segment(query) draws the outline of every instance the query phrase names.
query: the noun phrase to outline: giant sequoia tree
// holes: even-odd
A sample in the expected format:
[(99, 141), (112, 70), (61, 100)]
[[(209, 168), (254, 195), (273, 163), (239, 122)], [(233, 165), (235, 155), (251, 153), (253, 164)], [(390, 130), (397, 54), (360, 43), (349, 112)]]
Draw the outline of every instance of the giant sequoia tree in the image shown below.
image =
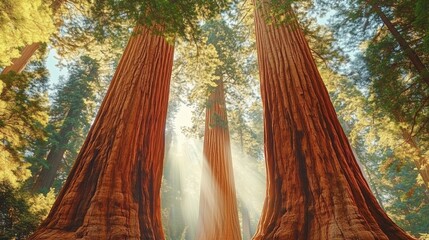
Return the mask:
[(232, 239), (237, 240), (241, 239), (235, 188), (232, 164), (231, 150), (224, 90), (224, 84), (222, 78), (217, 81), (217, 86), (212, 88), (207, 102), (204, 139), (204, 148), (203, 148), (205, 159), (203, 163), (203, 173), (201, 183), (201, 187), (197, 239), (201, 240), (220, 239)]
[(144, 27), (136, 27), (134, 36), (130, 39), (98, 114), (65, 184), (47, 218), (30, 239), (72, 239), (85, 237), (92, 239), (125, 239), (130, 238), (153, 239), (163, 238), (160, 210), (160, 190), (163, 158), (164, 132), (173, 56), (173, 47), (161, 36), (157, 36)]
[(360, 170), (347, 139), (340, 125), (325, 87), (316, 66), (305, 38), (296, 21), (290, 8), (286, 8), (285, 21), (278, 23), (279, 18), (273, 19), (274, 23), (269, 25), (266, 21), (273, 12), (266, 0), (256, 3), (255, 20), (259, 68), (264, 111), (265, 145), (265, 152), (267, 171), (267, 194), (257, 233), (254, 239), (412, 239), (408, 235), (389, 219), (378, 204)]

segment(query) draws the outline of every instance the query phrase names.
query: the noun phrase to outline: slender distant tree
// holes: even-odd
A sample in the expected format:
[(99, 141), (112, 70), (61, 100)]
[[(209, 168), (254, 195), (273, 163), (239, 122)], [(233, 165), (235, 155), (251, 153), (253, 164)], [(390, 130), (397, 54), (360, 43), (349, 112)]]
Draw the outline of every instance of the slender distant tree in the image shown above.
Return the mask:
[(409, 42), (405, 39), (397, 28), (388, 17), (382, 10), (380, 5), (376, 1), (366, 0), (366, 2), (378, 16), (382, 21), (398, 44), (402, 50), (403, 54), (408, 58), (415, 68), (420, 76), (427, 85), (429, 85), (429, 70), (422, 61), (420, 57), (416, 52), (411, 46)]
[[(267, 195), (255, 239), (413, 239), (389, 219), (378, 204), (360, 170), (347, 139), (340, 125), (326, 89), (318, 71), (305, 38), (294, 17), (291, 7), (285, 4), (283, 14), (276, 15), (277, 11), (272, 4), (278, 1), (255, 1), (255, 22), (262, 97), (264, 110), (265, 146), (265, 154), (267, 170)], [(268, 19), (273, 24), (266, 24)]]
[[(190, 83), (194, 80), (196, 84), (199, 84), (201, 92), (206, 98), (207, 94), (207, 86), (214, 81), (215, 77), (214, 70), (219, 64), (216, 53), (213, 47), (197, 47), (193, 42), (185, 41), (178, 39), (175, 48), (175, 56), (170, 91), (169, 116), (167, 116), (166, 133), (166, 152), (170, 150), (170, 153), (165, 160), (162, 199), (164, 229), (166, 232), (166, 239), (195, 239), (197, 219), (192, 218), (192, 222), (187, 215), (187, 210), (183, 208), (183, 201), (186, 197), (185, 193), (187, 188), (183, 179), (185, 177), (177, 166), (178, 158), (184, 157), (176, 153), (174, 145), (178, 143), (176, 134), (174, 132), (182, 129), (174, 129), (173, 121), (175, 113), (178, 109), (179, 103), (186, 103), (182, 100), (187, 98), (196, 99), (200, 99), (200, 93), (189, 94)], [(204, 127), (201, 132), (197, 131), (200, 136), (203, 136)], [(186, 132), (194, 134), (194, 130), (189, 130)], [(195, 194), (199, 194), (199, 189), (195, 189)]]
[(212, 45), (216, 51), (220, 63), (216, 68), (214, 73), (216, 77), (215, 82), (207, 87), (209, 93), (205, 104), (206, 108), (204, 139), (204, 147), (203, 151), (205, 159), (203, 166), (203, 172), (201, 185), (199, 217), (197, 231), (197, 239), (241, 239), (241, 235), (238, 214), (237, 202), (232, 163), (230, 135), (225, 94), (225, 79), (228, 79), (228, 88), (232, 85), (243, 85), (243, 71), (240, 67), (240, 57), (244, 55), (240, 48), (243, 44), (244, 40), (239, 30), (230, 27), (225, 19), (220, 19), (207, 22), (202, 28), (207, 35), (207, 44)]
[(89, 126), (92, 119), (94, 108), (94, 101), (96, 97), (96, 87), (100, 77), (98, 71), (99, 67), (96, 61), (84, 55), (80, 60), (72, 64), (69, 68), (70, 73), (66, 82), (61, 85), (54, 99), (53, 106), (51, 110), (51, 117), (49, 129), (54, 129), (50, 134), (50, 139), (47, 141), (50, 146), (46, 158), (46, 162), (47, 166), (43, 166), (39, 172), (32, 188), (32, 192), (47, 192), (52, 187), (58, 172), (63, 165), (64, 157), (66, 151), (76, 151), (71, 141), (78, 141), (79, 135)]
[(217, 82), (217, 86), (212, 88), (207, 101), (206, 116), (204, 139), (204, 146), (203, 150), (205, 159), (203, 162), (203, 171), (201, 183), (199, 218), (196, 239), (202, 240), (211, 239), (234, 239), (241, 240), (241, 235), (239, 221), (232, 162), (230, 140), (225, 100), (224, 87), (222, 76)]
[[(254, 95), (255, 88), (251, 81), (257, 81), (255, 77), (256, 59), (252, 48), (254, 41), (249, 34), (251, 27), (237, 22), (246, 18), (244, 13), (238, 16), (231, 14), (241, 12), (239, 7), (233, 4), (233, 10), (224, 14), (216, 20), (208, 21), (202, 26), (203, 33), (207, 38), (207, 45), (199, 49), (196, 56), (190, 61), (195, 62), (190, 68), (182, 68), (183, 72), (191, 72), (186, 74), (180, 74), (185, 76), (184, 80), (192, 83), (193, 87), (189, 96), (195, 107), (193, 115), (193, 126), (186, 131), (193, 135), (204, 136), (204, 142), (209, 141), (212, 145), (204, 145), (208, 148), (204, 152), (212, 152), (210, 156), (206, 156), (206, 161), (214, 161), (208, 164), (203, 173), (203, 181), (201, 186), (200, 207), (200, 217), (197, 228), (197, 238), (217, 237), (222, 239), (225, 229), (234, 229), (226, 225), (238, 226), (234, 223), (218, 222), (219, 214), (226, 214), (220, 205), (233, 206), (237, 204), (211, 201), (207, 199), (211, 192), (218, 193), (210, 181), (222, 181), (224, 175), (229, 173), (228, 166), (218, 166), (220, 161), (230, 161), (231, 141), (237, 141), (245, 153), (254, 154), (255, 159), (261, 156), (258, 147), (257, 134), (250, 128), (253, 102), (258, 100)], [(222, 83), (225, 87), (222, 91), (225, 99), (215, 101), (216, 103), (227, 102), (223, 107), (228, 109), (228, 116), (231, 112), (233, 117), (228, 119), (227, 123), (220, 119), (218, 124), (228, 128), (228, 143), (218, 143), (209, 139), (208, 133), (215, 135), (220, 132), (212, 132), (217, 128), (216, 124), (207, 123), (208, 117), (207, 112), (212, 111), (213, 104), (211, 99), (219, 86), (219, 78), (223, 79)], [(243, 236), (251, 235), (250, 218), (254, 218), (254, 212), (250, 213), (244, 203), (239, 206), (245, 212), (242, 216), (245, 223), (250, 223), (243, 230)], [(235, 220), (234, 211), (232, 210), (223, 218)], [(225, 201), (237, 202), (235, 193), (229, 197)], [(217, 144), (224, 144), (229, 150), (216, 149)], [(211, 124), (214, 129), (200, 128), (206, 124)], [(204, 176), (208, 172), (214, 171), (217, 175)], [(212, 236), (212, 231), (217, 231), (220, 235)], [(219, 141), (224, 141), (224, 137), (219, 137)], [(240, 236), (232, 234), (228, 237)], [(187, 55), (191, 51), (187, 48)], [(205, 71), (207, 75), (202, 76)], [(210, 49), (214, 50), (214, 55)], [(230, 124), (231, 119), (234, 121)]]

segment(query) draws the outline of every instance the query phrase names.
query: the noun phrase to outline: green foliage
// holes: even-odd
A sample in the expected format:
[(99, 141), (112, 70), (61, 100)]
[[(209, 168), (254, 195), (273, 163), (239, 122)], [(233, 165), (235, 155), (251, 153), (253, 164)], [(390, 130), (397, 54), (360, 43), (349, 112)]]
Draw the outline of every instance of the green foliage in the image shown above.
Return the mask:
[(70, 169), (73, 164), (75, 159), (89, 129), (98, 107), (97, 102), (97, 94), (104, 91), (99, 74), (99, 65), (97, 61), (87, 56), (83, 56), (78, 60), (68, 65), (69, 75), (67, 81), (63, 81), (57, 86), (57, 90), (52, 99), (52, 106), (51, 106), (49, 123), (46, 128), (48, 138), (43, 142), (39, 141), (34, 143), (34, 147), (35, 151), (27, 156), (27, 160), (32, 163), (32, 168), (33, 172), (38, 172), (41, 167), (49, 167), (45, 159), (48, 152), (62, 149), (66, 151), (62, 159), (62, 163), (58, 178), (53, 187), (57, 190), (59, 190), (67, 176)]
[(51, 10), (49, 4), (50, 1), (37, 0), (27, 1), (4, 0), (0, 2), (0, 37), (1, 41), (0, 46), (0, 66), (5, 66), (9, 65), (12, 59), (18, 57), (20, 54), (19, 48), (35, 42), (47, 42), (50, 36), (55, 30), (53, 22)]
[(115, 63), (120, 57), (131, 34), (132, 22), (127, 20), (123, 20), (114, 24), (118, 24), (118, 28), (111, 28), (107, 25), (102, 27), (109, 27), (107, 32), (100, 32), (98, 26), (100, 20), (91, 9), (94, 5), (93, 1), (82, 1), (78, 0), (72, 4), (64, 4), (60, 12), (55, 15), (60, 19), (55, 20), (60, 23), (59, 31), (54, 34), (51, 39), (51, 45), (56, 49), (57, 54), (61, 56), (61, 61), (66, 60), (73, 61), (83, 55), (90, 57), (97, 61), (100, 65), (99, 72), (101, 76), (113, 74)]
[(429, 213), (429, 199), (427, 195), (427, 190), (417, 184), (416, 179), (418, 173), (412, 163), (408, 161), (404, 162), (397, 159), (392, 159), (384, 163), (381, 170), (386, 173), (383, 177), (382, 182), (385, 184), (380, 187), (385, 188), (385, 192), (395, 196), (387, 199), (386, 204), (386, 210), (395, 222), (396, 222), (406, 230), (417, 236), (421, 233), (427, 232), (429, 228), (429, 218), (427, 217)]
[(220, 78), (215, 73), (216, 70), (221, 63), (218, 58), (217, 53), (214, 47), (215, 46), (199, 47), (188, 42), (183, 41), (178, 43), (175, 49), (176, 53), (175, 58), (175, 67), (173, 70), (173, 74), (172, 79), (176, 82), (180, 83), (183, 87), (183, 90), (189, 92), (190, 88), (189, 84), (185, 84), (191, 82), (196, 85), (193, 91), (188, 95), (191, 102), (195, 101), (204, 96), (208, 96), (208, 91), (209, 87), (216, 87), (216, 81)]
[[(347, 50), (351, 51), (359, 46), (361, 42), (371, 38), (382, 25), (382, 21), (375, 13), (365, 0), (349, 0), (345, 1), (337, 0), (332, 1), (318, 0), (317, 8), (326, 10), (333, 11), (334, 15), (330, 19), (330, 24), (335, 31), (336, 37)], [(388, 5), (390, 1), (383, 1)]]
[[(428, 12), (429, 6), (429, 2), (425, 0), (417, 0), (414, 8), (414, 12), (415, 18), (413, 22), (413, 24), (419, 31), (424, 33), (424, 32), (428, 33), (429, 31), (429, 10)], [(423, 47), (425, 52), (429, 52), (429, 34), (426, 34), (423, 39)]]
[(427, 29), (427, 12), (420, 9), (425, 6), (427, 1), (412, 0), (372, 2), (360, 0), (350, 0), (348, 1), (335, 1), (327, 3), (338, 13), (332, 19), (336, 32), (336, 36), (345, 40), (350, 46), (354, 47), (354, 52), (359, 47), (362, 53), (357, 55), (354, 59), (350, 69), (350, 76), (366, 90), (373, 98), (375, 106), (387, 117), (398, 124), (421, 143), (423, 149), (428, 147), (429, 136), (427, 130), (427, 123), (429, 122), (428, 99), (429, 90), (420, 73), (418, 73), (407, 54), (381, 20), (380, 15), (375, 9), (379, 8), (394, 25), (411, 48), (426, 66), (429, 59), (429, 52), (425, 40), (429, 35)]
[(0, 186), (0, 239), (4, 240), (13, 239), (26, 239), (38, 226), (43, 218), (47, 215), (50, 208), (54, 201), (54, 195), (52, 191), (46, 196), (42, 195), (32, 196), (30, 195), (22, 189), (16, 189), (12, 187), (7, 183), (1, 181)]
[(427, 129), (427, 124), (429, 121), (429, 88), (413, 70), (409, 68), (409, 62), (400, 51), (396, 51), (399, 47), (395, 40), (389, 35), (381, 35), (380, 40), (370, 43), (365, 52), (364, 60), (366, 64), (366, 69), (368, 69), (370, 82), (369, 87), (374, 95), (373, 101), (375, 105), (393, 120), (401, 124), (403, 128), (413, 136), (417, 137), (423, 146), (429, 147), (429, 135)]
[(30, 212), (29, 208), (30, 208), (29, 204), (26, 201), (24, 196), (9, 186), (2, 184), (0, 187), (0, 220), (1, 226), (0, 235), (0, 239), (23, 239), (27, 237), (37, 228), (38, 222), (38, 218)]
[(239, 33), (239, 29), (233, 29), (233, 26), (229, 26), (226, 20), (221, 19), (219, 20), (212, 20), (205, 23), (202, 27), (202, 29), (207, 37), (206, 44), (213, 46), (221, 63), (217, 68), (215, 74), (219, 76), (225, 77), (230, 79), (234, 82), (238, 82), (243, 80), (242, 72), (239, 67), (242, 62), (241, 55), (245, 49), (243, 45), (245, 40), (243, 36)]
[(96, 17), (101, 22), (98, 25), (100, 32), (107, 32), (111, 29), (121, 28), (115, 23), (119, 23), (126, 19), (131, 20), (160, 32), (169, 36), (176, 36), (176, 35), (195, 40), (197, 37), (199, 30), (198, 26), (201, 19), (208, 19), (216, 15), (223, 9), (227, 8), (228, 4), (228, 0), (215, 0), (211, 1), (203, 0), (193, 0), (171, 1), (163, 0), (133, 1), (96, 0), (93, 9)]
[(0, 77), (0, 88), (1, 86), (0, 102), (0, 182), (7, 182), (13, 186), (16, 187), (24, 180), (30, 177), (29, 164), (22, 159), (27, 150), (30, 143), (44, 138), (44, 127), (48, 121), (47, 108), (47, 84), (46, 70), (41, 62), (33, 62), (26, 71), (21, 74), (10, 73)]

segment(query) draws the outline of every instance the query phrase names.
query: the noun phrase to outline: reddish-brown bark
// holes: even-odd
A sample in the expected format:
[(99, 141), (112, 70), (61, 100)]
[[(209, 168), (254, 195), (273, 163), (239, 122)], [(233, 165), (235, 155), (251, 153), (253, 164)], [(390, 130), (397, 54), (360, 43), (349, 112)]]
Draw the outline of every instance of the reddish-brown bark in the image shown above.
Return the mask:
[(203, 162), (203, 171), (201, 185), (199, 215), (196, 239), (201, 240), (217, 240), (221, 239), (228, 240), (241, 240), (240, 227), (238, 217), (237, 203), (232, 164), (230, 141), (228, 126), (224, 90), (223, 81), (219, 80), (216, 88), (211, 92), (207, 102), (204, 142), (204, 148), (203, 150), (205, 158)]
[(267, 25), (263, 19), (263, 12), (267, 12), (267, 5), (265, 1), (255, 10), (255, 19), (259, 68), (264, 112), (265, 146), (265, 155), (267, 170), (267, 194), (255, 239), (413, 239), (391, 221), (378, 204), (363, 176), (355, 159), (351, 148), (338, 120), (329, 96), (312, 57), (307, 42), (295, 19), (279, 25)]
[(47, 218), (30, 239), (164, 239), (161, 222), (160, 203), (160, 188), (162, 175), (164, 148), (164, 133), (173, 56), (173, 46), (169, 45), (163, 37), (154, 35), (141, 26), (136, 34), (132, 36), (126, 48), (98, 114), (65, 184)]

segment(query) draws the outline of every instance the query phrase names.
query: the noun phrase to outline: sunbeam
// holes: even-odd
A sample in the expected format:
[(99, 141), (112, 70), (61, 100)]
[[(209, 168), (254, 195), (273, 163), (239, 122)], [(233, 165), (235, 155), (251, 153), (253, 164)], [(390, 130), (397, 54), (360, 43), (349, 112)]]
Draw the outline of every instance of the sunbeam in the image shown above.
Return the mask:
[[(206, 181), (210, 183), (211, 188), (207, 187), (202, 189), (209, 205), (209, 207), (204, 208), (205, 214), (212, 214), (221, 208), (220, 204), (221, 192), (213, 180), (212, 174), (208, 168), (202, 168), (204, 159), (202, 140), (186, 137), (182, 132), (175, 130), (173, 134), (171, 144), (166, 154), (164, 176), (162, 189), (163, 219), (164, 227), (166, 235), (166, 239), (175, 239), (174, 236), (180, 236), (180, 239), (195, 239), (195, 234), (197, 230), (201, 184), (201, 178), (204, 177)], [(232, 155), (236, 192), (239, 209), (240, 223), (242, 235), (243, 239), (250, 239), (255, 231), (263, 204), (265, 193), (265, 167), (264, 163), (245, 154), (238, 145), (232, 144)], [(218, 219), (222, 220), (222, 216), (218, 216)]]

